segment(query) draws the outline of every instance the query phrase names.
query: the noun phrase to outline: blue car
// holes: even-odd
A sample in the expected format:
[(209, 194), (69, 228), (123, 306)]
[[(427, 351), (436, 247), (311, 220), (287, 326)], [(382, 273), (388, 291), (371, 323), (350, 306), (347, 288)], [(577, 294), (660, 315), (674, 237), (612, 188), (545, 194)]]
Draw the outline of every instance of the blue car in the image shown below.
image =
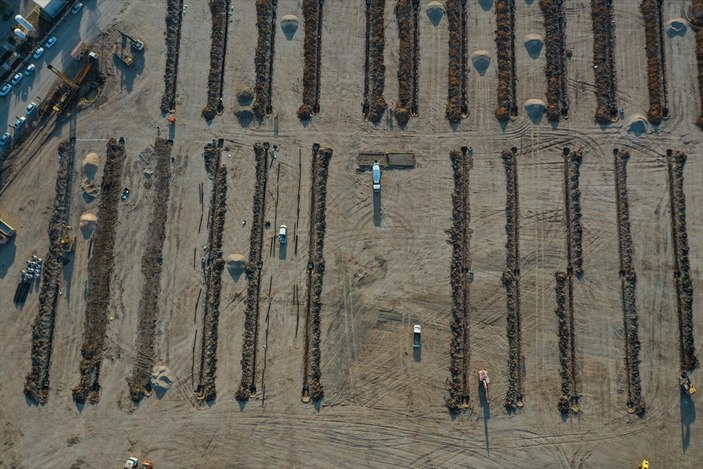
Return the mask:
[(44, 52), (44, 48), (43, 47), (39, 47), (35, 52), (33, 55), (34, 60), (35, 59), (39, 59), (42, 56)]
[(57, 41), (57, 39), (55, 36), (51, 36), (47, 41), (44, 46), (46, 49), (50, 49)]
[(0, 90), (0, 96), (5, 96), (9, 93), (13, 86), (8, 83), (5, 83)]
[(11, 137), (10, 133), (6, 132), (0, 137), (0, 146), (4, 146), (9, 141)]

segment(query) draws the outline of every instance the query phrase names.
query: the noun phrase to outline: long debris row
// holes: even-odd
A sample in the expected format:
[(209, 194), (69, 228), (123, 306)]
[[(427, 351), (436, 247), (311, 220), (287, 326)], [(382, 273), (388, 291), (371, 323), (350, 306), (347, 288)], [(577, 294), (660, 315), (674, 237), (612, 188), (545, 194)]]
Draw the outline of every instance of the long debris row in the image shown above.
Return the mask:
[(86, 303), (84, 336), (81, 350), (80, 381), (72, 390), (74, 402), (83, 403), (88, 399), (93, 405), (100, 401), (100, 369), (104, 352), (111, 294), (111, 282), (114, 263), (114, 249), (118, 219), (120, 195), (122, 190), (121, 181), (126, 154), (124, 147), (113, 138), (107, 143), (106, 158), (101, 187), (100, 201), (98, 205), (97, 223), (93, 237), (93, 249), (88, 265), (88, 290)]
[(164, 77), (165, 90), (161, 102), (161, 110), (164, 114), (170, 111), (175, 111), (176, 103), (177, 78), (180, 42), (184, 0), (167, 0), (167, 10), (165, 19), (166, 23), (166, 47), (167, 45), (165, 72)]
[(397, 0), (395, 11), (398, 25), (399, 45), (399, 62), (398, 73), (399, 91), (398, 102), (393, 112), (398, 123), (402, 127), (407, 125), (410, 115), (417, 116), (418, 65), (419, 59), (419, 31), (418, 27), (419, 5), (419, 0)]
[(207, 103), (202, 112), (202, 116), (209, 121), (213, 119), (218, 112), (222, 112), (223, 108), (222, 100), (224, 83), (224, 71), (226, 52), (226, 40), (229, 21), (229, 2), (225, 0), (209, 0), (209, 4), (211, 12), (212, 24), (210, 58), (210, 67), (208, 79)]
[(597, 100), (597, 106), (595, 117), (597, 123), (603, 125), (607, 124), (617, 117), (616, 76), (615, 61), (615, 32), (613, 14), (612, 0), (591, 0), (592, 19), (594, 38), (593, 53), (595, 80), (595, 92)]
[(314, 144), (312, 155), (309, 240), (306, 310), (304, 344), (302, 402), (319, 401), (324, 395), (323, 387), (321, 383), (321, 351), (320, 347), (321, 335), (321, 298), (325, 265), (323, 253), (326, 224), (325, 216), (327, 193), (327, 182), (329, 165), (333, 152), (331, 148), (320, 148), (319, 144)]
[(570, 410), (576, 414), (579, 410), (578, 401), (579, 397), (578, 388), (577, 363), (575, 345), (574, 302), (573, 296), (574, 286), (574, 276), (581, 278), (583, 274), (582, 263), (582, 235), (579, 178), (583, 154), (581, 149), (571, 153), (570, 148), (564, 148), (564, 190), (567, 257), (567, 272), (556, 272), (556, 294), (560, 358), (560, 374), (562, 381), (562, 395), (557, 406), (561, 413), (567, 414)]
[(196, 399), (203, 401), (214, 401), (216, 397), (216, 376), (218, 333), (218, 325), (220, 310), (221, 279), (225, 261), (222, 258), (222, 241), (224, 229), (226, 206), (227, 182), (227, 168), (220, 164), (221, 154), (221, 149), (217, 148), (216, 167), (213, 179), (213, 186), (210, 201), (208, 242), (205, 269), (205, 295), (199, 376), (198, 384), (195, 394)]
[(276, 9), (277, 1), (271, 0), (256, 0), (258, 39), (255, 54), (255, 95), (252, 109), (257, 119), (261, 120), (272, 112), (271, 96), (273, 75), (273, 62), (274, 56)]
[(614, 154), (616, 198), (620, 264), (620, 271), (622, 294), (622, 304), (624, 320), (625, 362), (627, 374), (627, 405), (629, 413), (643, 414), (645, 410), (645, 405), (641, 395), (641, 383), (639, 365), (640, 342), (638, 336), (638, 315), (636, 305), (636, 286), (637, 280), (633, 264), (633, 245), (631, 233), (627, 184), (627, 165), (630, 155), (628, 151), (615, 149)]
[(469, 380), (470, 350), (469, 332), (470, 300), (469, 277), (471, 273), (470, 244), (471, 233), (470, 224), (469, 173), (473, 165), (473, 158), (463, 146), (460, 151), (452, 150), (450, 154), (454, 179), (454, 190), (452, 195), (453, 215), (453, 226), (447, 232), (452, 249), (452, 256), (450, 268), (450, 280), (452, 292), (452, 318), (451, 323), (452, 337), (450, 345), (450, 358), (447, 405), (450, 411), (457, 412), (470, 406)]
[(256, 177), (253, 200), (253, 219), (251, 225), (249, 258), (245, 268), (245, 274), (248, 281), (241, 363), (242, 371), (240, 386), (235, 396), (238, 401), (245, 401), (256, 394), (256, 359), (258, 344), (258, 333), (260, 310), (261, 273), (263, 266), (262, 251), (263, 253), (267, 185), (268, 177), (269, 143), (255, 143), (254, 148), (254, 153), (256, 164)]
[(521, 342), (520, 285), (519, 223), (519, 194), (516, 149), (502, 151), (501, 156), (503, 161), (506, 177), (506, 233), (507, 237), (506, 246), (506, 266), (502, 276), (502, 284), (506, 290), (507, 302), (507, 333), (509, 344), (509, 355), (508, 360), (509, 376), (508, 389), (505, 400), (505, 409), (512, 410), (523, 406), (523, 397), (524, 391), (522, 379), (523, 360)]
[(566, 18), (561, 0), (540, 0), (540, 7), (544, 17), (546, 58), (545, 74), (547, 81), (547, 89), (546, 93), (547, 103), (546, 115), (550, 122), (558, 122), (562, 116), (568, 116), (569, 106), (567, 80), (565, 39), (566, 23)]
[(468, 33), (466, 23), (467, 19), (466, 2), (461, 0), (447, 0), (446, 11), (449, 31), (448, 94), (446, 117), (450, 124), (458, 124), (462, 118), (468, 116), (467, 87), (467, 40)]
[(29, 400), (38, 405), (45, 405), (48, 399), (50, 362), (53, 344), (53, 338), (57, 304), (64, 257), (61, 242), (63, 226), (68, 223), (71, 203), (71, 195), (72, 179), (75, 156), (75, 142), (63, 141), (59, 147), (59, 167), (55, 187), (56, 196), (54, 201), (53, 212), (48, 226), (49, 250), (43, 265), (42, 283), (39, 298), (39, 308), (32, 327), (31, 368), (25, 379), (24, 393)]
[(649, 101), (649, 109), (647, 115), (649, 122), (654, 125), (660, 124), (663, 118), (667, 117), (668, 112), (667, 105), (667, 83), (665, 67), (665, 53), (663, 45), (663, 28), (662, 21), (661, 0), (642, 0), (640, 7), (643, 15), (645, 27), (647, 66)]
[(498, 106), (495, 112), (495, 116), (499, 121), (504, 122), (517, 115), (518, 109), (516, 98), (516, 72), (515, 49), (515, 0), (496, 0), (496, 36), (498, 79), (497, 95), (498, 99)]
[(366, 43), (365, 93), (363, 107), (363, 116), (369, 121), (375, 124), (380, 122), (387, 108), (387, 104), (383, 96), (385, 83), (384, 47), (385, 43), (384, 13), (385, 0), (372, 0), (366, 4), (366, 19), (367, 25), (366, 32), (367, 36)]
[(701, 110), (695, 124), (703, 131), (703, 0), (693, 0), (692, 5), (692, 13), (691, 21), (695, 27), (696, 39), (696, 53), (698, 72), (699, 96)]
[(170, 169), (171, 147), (166, 139), (158, 138), (155, 143), (155, 152), (157, 159), (155, 171), (155, 188), (153, 196), (152, 214), (147, 229), (147, 234), (141, 264), (143, 279), (138, 315), (139, 320), (135, 344), (137, 352), (129, 385), (130, 398), (137, 403), (146, 395), (151, 394), (150, 378), (155, 361), (155, 348), (156, 326), (160, 317), (159, 313), (158, 302), (161, 291), (160, 282), (168, 209), (168, 203), (170, 195)]
[(699, 365), (694, 344), (693, 327), (693, 285), (690, 272), (689, 248), (686, 223), (686, 204), (683, 184), (684, 180), (683, 171), (687, 157), (685, 153), (679, 151), (675, 152), (667, 150), (667, 162), (670, 197), (671, 221), (675, 266), (674, 276), (677, 299), (677, 307), (680, 337), (680, 367), (682, 372), (691, 371)]
[(320, 0), (303, 0), (303, 11), (305, 31), (304, 50), (303, 93), (303, 102), (298, 111), (298, 117), (302, 120), (309, 120), (312, 115), (319, 112), (320, 83), (321, 67), (321, 45), (322, 15), (323, 5)]

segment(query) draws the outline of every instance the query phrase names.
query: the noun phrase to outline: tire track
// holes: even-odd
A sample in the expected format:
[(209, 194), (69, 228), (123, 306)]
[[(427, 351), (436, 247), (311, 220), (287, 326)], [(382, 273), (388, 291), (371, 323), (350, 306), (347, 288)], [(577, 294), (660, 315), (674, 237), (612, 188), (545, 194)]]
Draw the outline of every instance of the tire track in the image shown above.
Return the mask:
[(633, 244), (630, 230), (629, 207), (627, 184), (627, 163), (631, 154), (626, 150), (614, 149), (614, 156), (618, 236), (619, 242), (620, 271), (622, 294), (622, 303), (624, 322), (625, 356), (625, 364), (627, 376), (627, 402), (628, 412), (639, 415), (643, 415), (645, 411), (645, 404), (641, 395), (641, 383), (639, 365), (640, 342), (638, 335), (638, 315), (636, 307), (636, 286), (637, 280), (633, 264)]
[(254, 144), (254, 153), (256, 164), (256, 179), (252, 205), (253, 209), (253, 218), (251, 226), (249, 259), (245, 268), (245, 273), (248, 281), (241, 363), (242, 369), (242, 375), (239, 389), (234, 398), (243, 402), (256, 395), (256, 358), (258, 346), (260, 307), (261, 275), (263, 266), (263, 256), (267, 184), (268, 180), (269, 142)]
[(471, 270), (470, 247), (471, 230), (470, 225), (469, 173), (473, 165), (473, 156), (469, 154), (467, 147), (462, 147), (460, 151), (450, 151), (454, 182), (454, 190), (452, 195), (453, 213), (453, 226), (447, 232), (452, 249), (452, 258), (450, 268), (450, 280), (452, 292), (452, 319), (451, 323), (452, 337), (450, 345), (450, 372), (448, 392), (446, 403), (450, 411), (457, 412), (470, 407), (469, 377), (470, 373), (470, 329), (469, 325), (470, 313), (470, 298), (469, 277)]
[(55, 186), (56, 196), (54, 201), (53, 212), (48, 226), (49, 244), (49, 250), (43, 265), (42, 282), (39, 297), (39, 309), (32, 326), (31, 370), (26, 377), (24, 388), (25, 397), (33, 403), (39, 405), (45, 405), (48, 399), (50, 362), (53, 348), (53, 339), (62, 268), (66, 259), (63, 255), (61, 241), (63, 225), (68, 225), (71, 203), (73, 170), (75, 158), (75, 140), (61, 142), (58, 150), (59, 156), (59, 168)]
[(88, 399), (92, 405), (100, 401), (100, 369), (103, 357), (111, 294), (111, 280), (114, 264), (114, 248), (118, 218), (122, 174), (126, 155), (124, 147), (113, 138), (107, 144), (106, 161), (103, 171), (100, 199), (98, 206), (96, 230), (93, 235), (93, 249), (88, 265), (88, 290), (86, 303), (84, 337), (81, 349), (80, 380), (78, 385), (73, 388), (72, 394), (75, 402), (82, 404)]

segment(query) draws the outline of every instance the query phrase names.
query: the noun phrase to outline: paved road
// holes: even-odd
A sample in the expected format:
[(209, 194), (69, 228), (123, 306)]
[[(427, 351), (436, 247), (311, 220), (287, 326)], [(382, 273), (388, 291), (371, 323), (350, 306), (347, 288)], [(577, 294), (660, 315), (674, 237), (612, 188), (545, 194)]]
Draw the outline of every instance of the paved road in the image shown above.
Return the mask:
[(36, 64), (37, 68), (33, 75), (24, 77), (21, 82), (12, 89), (8, 95), (0, 99), (0, 134), (7, 131), (14, 135), (14, 129), (7, 128), (20, 116), (24, 116), (26, 107), (31, 101), (38, 101), (37, 97), (43, 98), (49, 93), (57, 78), (53, 73), (46, 68), (48, 63), (61, 70), (67, 71), (69, 76), (75, 75), (79, 67), (70, 54), (79, 42), (92, 43), (100, 32), (119, 12), (122, 2), (113, 0), (86, 0), (82, 10), (76, 15), (69, 14), (53, 34), (58, 38), (56, 44), (50, 49), (46, 49), (42, 57), (37, 60), (32, 59), (30, 63)]

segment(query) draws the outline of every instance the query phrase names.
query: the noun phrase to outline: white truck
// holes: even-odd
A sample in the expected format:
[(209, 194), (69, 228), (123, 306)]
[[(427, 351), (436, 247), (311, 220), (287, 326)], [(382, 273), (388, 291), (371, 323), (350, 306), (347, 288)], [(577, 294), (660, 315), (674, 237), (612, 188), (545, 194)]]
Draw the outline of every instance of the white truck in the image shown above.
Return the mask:
[(380, 188), (381, 172), (380, 165), (378, 161), (375, 161), (372, 167), (373, 190), (375, 192), (380, 192)]
[(0, 220), (0, 244), (6, 244), (9, 240), (11, 238), (15, 235), (15, 231), (13, 227), (8, 224), (1, 219)]
[(287, 242), (287, 226), (285, 225), (281, 225), (279, 231), (279, 244), (286, 244)]

